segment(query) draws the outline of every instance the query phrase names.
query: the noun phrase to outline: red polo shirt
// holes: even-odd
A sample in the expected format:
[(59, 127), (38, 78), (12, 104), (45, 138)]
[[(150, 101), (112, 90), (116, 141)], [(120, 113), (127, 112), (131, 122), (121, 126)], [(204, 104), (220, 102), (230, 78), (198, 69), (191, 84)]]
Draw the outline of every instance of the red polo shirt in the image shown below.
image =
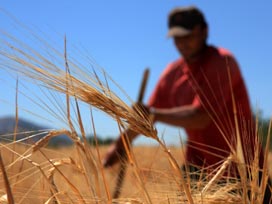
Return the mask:
[(158, 83), (149, 100), (149, 106), (157, 108), (169, 108), (178, 107), (186, 105), (192, 105), (203, 111), (207, 111), (213, 121), (206, 127), (202, 129), (185, 129), (188, 138), (186, 158), (188, 162), (201, 166), (205, 166), (214, 165), (230, 155), (230, 146), (236, 150), (236, 129), (234, 115), (234, 109), (232, 97), (232, 92), (237, 110), (238, 126), (243, 146), (246, 147), (244, 151), (247, 156), (246, 160), (252, 158), (254, 138), (254, 125), (252, 122), (252, 117), (249, 100), (245, 85), (238, 66), (234, 58), (230, 52), (224, 49), (208, 46), (198, 61), (192, 64), (187, 64), (182, 58), (172, 63), (165, 69), (160, 78)]

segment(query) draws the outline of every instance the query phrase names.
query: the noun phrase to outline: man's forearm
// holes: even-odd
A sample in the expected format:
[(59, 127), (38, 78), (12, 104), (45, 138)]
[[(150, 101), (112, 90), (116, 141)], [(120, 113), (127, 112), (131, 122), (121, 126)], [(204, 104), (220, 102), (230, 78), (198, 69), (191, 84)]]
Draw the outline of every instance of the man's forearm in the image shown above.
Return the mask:
[(155, 121), (162, 122), (171, 125), (187, 128), (202, 128), (206, 126), (210, 122), (210, 118), (208, 114), (206, 112), (198, 110), (198, 109), (192, 106), (186, 106), (184, 107), (168, 109), (156, 109), (152, 108), (151, 111), (152, 116), (153, 114), (154, 120)]

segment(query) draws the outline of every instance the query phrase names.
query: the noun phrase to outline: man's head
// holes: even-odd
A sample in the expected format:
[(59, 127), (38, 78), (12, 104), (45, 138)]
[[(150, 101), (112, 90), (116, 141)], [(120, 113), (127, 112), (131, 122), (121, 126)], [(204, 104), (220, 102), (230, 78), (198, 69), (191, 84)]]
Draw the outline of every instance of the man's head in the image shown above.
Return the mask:
[(172, 10), (169, 15), (168, 20), (168, 25), (169, 29), (168, 36), (171, 37), (182, 37), (191, 33), (195, 26), (199, 26), (203, 28), (207, 28), (207, 24), (205, 19), (204, 16), (200, 10), (193, 6), (189, 6), (191, 7), (179, 7)]
[(202, 49), (206, 45), (206, 41), (208, 34), (208, 27), (204, 16), (200, 10), (195, 7), (191, 6), (192, 7), (182, 7), (176, 8), (170, 12), (168, 20), (168, 25), (169, 29), (168, 36), (173, 37), (176, 46), (179, 52), (183, 55), (185, 59), (190, 60), (190, 58), (195, 57)]

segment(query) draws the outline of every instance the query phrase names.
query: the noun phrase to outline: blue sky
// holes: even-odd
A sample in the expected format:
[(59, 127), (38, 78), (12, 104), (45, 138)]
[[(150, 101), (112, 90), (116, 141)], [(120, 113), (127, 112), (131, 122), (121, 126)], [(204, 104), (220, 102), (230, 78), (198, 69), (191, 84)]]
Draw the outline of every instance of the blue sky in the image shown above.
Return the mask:
[[(0, 5), (2, 9), (8, 12), (23, 24), (31, 27), (55, 40), (60, 39), (66, 34), (68, 46), (72, 44), (81, 48), (86, 54), (94, 59), (125, 91), (132, 99), (136, 99), (143, 71), (148, 66), (151, 72), (146, 94), (145, 101), (147, 100), (160, 74), (167, 64), (179, 57), (171, 39), (166, 38), (167, 28), (167, 16), (170, 10), (177, 6), (196, 5), (204, 12), (209, 25), (209, 43), (229, 49), (235, 56), (241, 68), (253, 108), (257, 107), (263, 111), (264, 116), (270, 117), (272, 113), (272, 101), (270, 80), (272, 75), (271, 39), (272, 33), (272, 28), (271, 24), (272, 14), (271, 10), (272, 2), (268, 0), (252, 1), (240, 0), (220, 1), (216, 0), (206, 1), (167, 1), (143, 0), (133, 1), (117, 0), (113, 1), (99, 0), (79, 1), (69, 0), (65, 1), (55, 0), (40, 1), (34, 0), (18, 1), (12, 0), (3, 0)], [(14, 115), (14, 89), (15, 81), (3, 79), (7, 77), (3, 73), (0, 79), (5, 90), (12, 90), (0, 92), (0, 115)], [(104, 114), (97, 116), (96, 123), (97, 131), (101, 136), (118, 135), (118, 130), (114, 122), (104, 118)], [(1, 29), (5, 30), (9, 26), (6, 20), (6, 16), (1, 14)], [(33, 115), (21, 111), (19, 116), (35, 120)], [(20, 105), (28, 109), (32, 109), (23, 99), (23, 95), (19, 100)], [(45, 117), (47, 113), (38, 110), (34, 112)], [(173, 137), (164, 137), (168, 141), (174, 141)], [(174, 129), (168, 134), (176, 134), (178, 130)], [(162, 127), (161, 130), (168, 129), (168, 127)], [(68, 47), (68, 52), (74, 52)], [(37, 90), (30, 85), (30, 89)]]

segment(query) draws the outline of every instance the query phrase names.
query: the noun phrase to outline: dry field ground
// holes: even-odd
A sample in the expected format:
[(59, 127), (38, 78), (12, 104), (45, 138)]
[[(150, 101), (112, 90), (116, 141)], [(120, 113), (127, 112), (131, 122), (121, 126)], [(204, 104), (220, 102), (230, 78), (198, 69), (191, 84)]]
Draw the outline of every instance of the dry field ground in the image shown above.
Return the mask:
[[(1, 153), (3, 158), (11, 189), (16, 203), (23, 203), (27, 204), (32, 203), (58, 203), (62, 204), (67, 203), (106, 203), (107, 197), (107, 189), (111, 195), (115, 188), (117, 175), (119, 170), (119, 164), (111, 168), (102, 170), (99, 166), (99, 162), (97, 154), (98, 150), (102, 158), (108, 147), (102, 147), (98, 149), (93, 147), (90, 153), (94, 156), (94, 160), (95, 169), (85, 164), (86, 160), (78, 148), (74, 147), (59, 149), (50, 149), (42, 148), (35, 153), (31, 153), (31, 147), (20, 145), (15, 146), (15, 151), (26, 158), (20, 157), (11, 153), (12, 145), (5, 146), (1, 145)], [(176, 176), (165, 152), (159, 147), (154, 146), (150, 147), (141, 146), (133, 147), (133, 152), (135, 156), (135, 164), (137, 164), (137, 168), (128, 167), (120, 197), (119, 196), (118, 203), (126, 203), (129, 201), (132, 203), (141, 203), (145, 201), (145, 194), (141, 185), (143, 183), (153, 203), (183, 203), (178, 198), (179, 196)], [(171, 153), (177, 161), (180, 166), (182, 162), (183, 149), (174, 147), (168, 147)], [(3, 198), (6, 193), (3, 174), (0, 179), (0, 194), (3, 200), (0, 203), (6, 203)], [(270, 176), (272, 176), (272, 153), (269, 153), (269, 162)], [(50, 198), (54, 193), (58, 196), (59, 201)], [(105, 181), (104, 183), (102, 177), (104, 172)]]

